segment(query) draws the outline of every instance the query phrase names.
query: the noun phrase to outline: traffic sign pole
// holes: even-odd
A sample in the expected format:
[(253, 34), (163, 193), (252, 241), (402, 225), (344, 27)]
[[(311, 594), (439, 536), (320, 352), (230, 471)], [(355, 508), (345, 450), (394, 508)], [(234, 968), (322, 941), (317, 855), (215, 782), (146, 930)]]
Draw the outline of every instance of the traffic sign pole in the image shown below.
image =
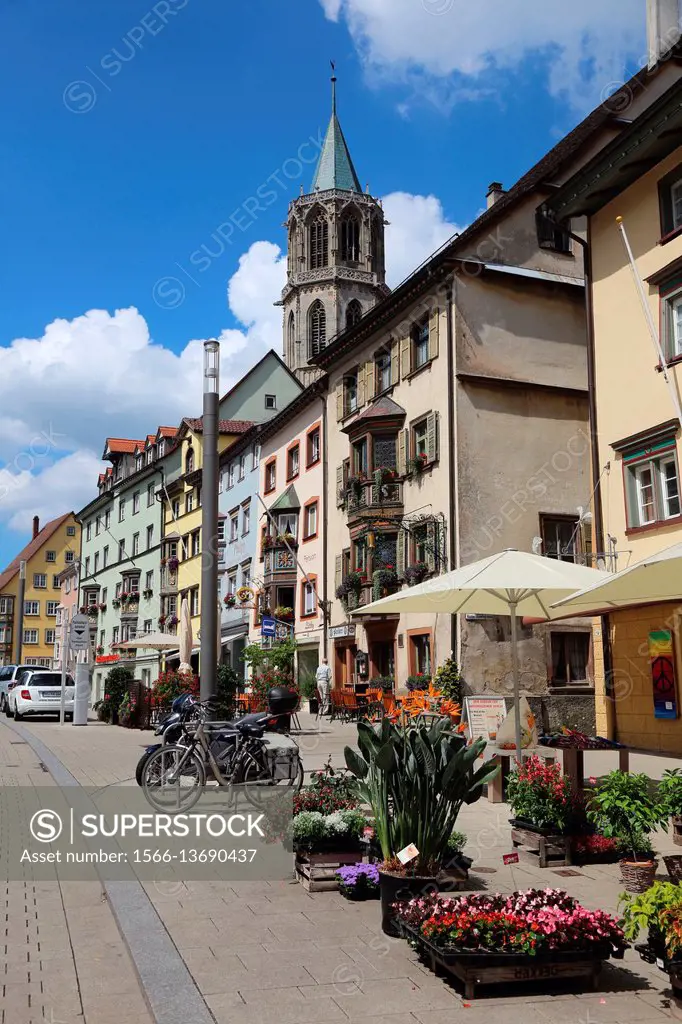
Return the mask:
[(65, 724), (65, 706), (66, 700), (65, 696), (67, 659), (69, 646), (68, 642), (67, 621), (67, 609), (62, 606), (61, 655), (61, 682), (60, 705), (60, 724)]
[[(90, 672), (88, 663), (80, 663), (77, 660), (75, 668), (75, 690), (73, 724), (87, 725), (87, 710), (90, 691)], [(90, 652), (89, 616), (79, 614), (72, 617), (69, 632), (69, 643), (70, 651), (76, 655), (81, 651)], [(65, 687), (62, 691), (62, 702), (65, 703)]]

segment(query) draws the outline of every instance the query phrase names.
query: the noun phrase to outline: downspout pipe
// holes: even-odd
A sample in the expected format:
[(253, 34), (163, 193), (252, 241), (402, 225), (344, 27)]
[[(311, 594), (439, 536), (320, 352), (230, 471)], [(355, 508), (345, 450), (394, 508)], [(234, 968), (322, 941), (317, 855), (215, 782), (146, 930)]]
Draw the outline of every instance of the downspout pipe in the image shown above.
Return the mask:
[[(604, 535), (600, 461), (599, 457), (596, 392), (595, 329), (594, 323), (593, 278), (590, 231), (590, 224), (588, 218), (587, 229), (587, 240), (567, 229), (566, 234), (582, 248), (583, 256), (585, 291), (585, 305), (587, 336), (587, 367), (591, 470), (594, 487), (594, 510), (595, 542), (598, 555), (604, 555), (606, 550)], [(601, 631), (603, 652), (608, 734), (609, 739), (617, 739), (617, 723), (609, 615), (601, 615)]]

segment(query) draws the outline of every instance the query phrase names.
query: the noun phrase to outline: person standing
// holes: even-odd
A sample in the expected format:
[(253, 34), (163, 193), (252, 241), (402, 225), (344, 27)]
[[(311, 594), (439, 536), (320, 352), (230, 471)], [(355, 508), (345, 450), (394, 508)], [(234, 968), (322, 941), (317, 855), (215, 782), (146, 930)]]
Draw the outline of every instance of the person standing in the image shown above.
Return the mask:
[(320, 714), (323, 715), (329, 714), (330, 708), (331, 672), (327, 658), (323, 657), (321, 664), (318, 667), (316, 673), (316, 684), (320, 702)]

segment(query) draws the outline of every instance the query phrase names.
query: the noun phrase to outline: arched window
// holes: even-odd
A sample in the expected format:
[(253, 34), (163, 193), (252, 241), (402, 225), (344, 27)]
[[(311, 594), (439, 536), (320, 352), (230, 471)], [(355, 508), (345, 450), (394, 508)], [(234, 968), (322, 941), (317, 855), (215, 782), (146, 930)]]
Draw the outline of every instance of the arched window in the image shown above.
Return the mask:
[(346, 311), (346, 328), (349, 328), (355, 325), (360, 319), (362, 315), (362, 308), (360, 302), (354, 299), (349, 302)]
[(309, 354), (311, 358), (316, 355), (326, 347), (326, 315), (324, 307), (320, 300), (316, 300), (310, 308), (309, 315)]
[(296, 251), (296, 226), (295, 222), (290, 227), (289, 231), (288, 246), (288, 268), (289, 274), (294, 274), (297, 268)]
[(372, 269), (374, 273), (380, 274), (383, 269), (383, 240), (379, 220), (375, 217), (372, 222), (371, 235), (371, 249)]
[(185, 458), (185, 472), (190, 473), (194, 471), (194, 453), (193, 448), (189, 447), (187, 451)]
[(341, 260), (345, 262), (360, 262), (360, 224), (358, 219), (352, 215), (343, 219), (341, 223), (341, 235), (340, 244), (341, 254)]
[(319, 213), (311, 223), (309, 227), (309, 265), (310, 269), (316, 269), (328, 266), (328, 222), (323, 213)]
[(293, 360), (295, 356), (295, 317), (293, 311), (289, 315), (287, 329), (287, 354), (290, 360)]

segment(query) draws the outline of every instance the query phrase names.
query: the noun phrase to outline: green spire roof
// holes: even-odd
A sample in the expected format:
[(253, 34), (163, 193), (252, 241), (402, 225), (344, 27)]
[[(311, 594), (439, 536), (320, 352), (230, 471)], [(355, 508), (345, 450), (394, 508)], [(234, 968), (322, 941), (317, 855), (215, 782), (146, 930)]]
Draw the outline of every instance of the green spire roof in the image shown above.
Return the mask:
[(358, 192), (362, 191), (336, 112), (336, 77), (332, 76), (332, 114), (318, 162), (312, 187), (312, 192), (334, 189)]

